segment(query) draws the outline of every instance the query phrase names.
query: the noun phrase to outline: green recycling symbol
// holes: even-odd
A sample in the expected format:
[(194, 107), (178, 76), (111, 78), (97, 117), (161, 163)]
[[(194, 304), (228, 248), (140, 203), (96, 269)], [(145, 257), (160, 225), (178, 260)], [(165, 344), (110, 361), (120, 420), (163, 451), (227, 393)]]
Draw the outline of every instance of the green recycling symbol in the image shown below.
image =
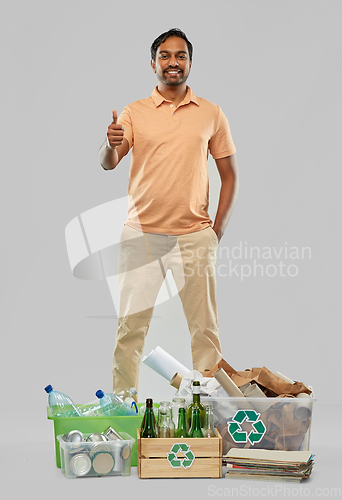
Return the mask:
[[(170, 451), (167, 455), (167, 459), (170, 464), (173, 468), (178, 468), (183, 466), (185, 469), (190, 467), (193, 463), (195, 459), (194, 455), (190, 449), (190, 446), (185, 443), (177, 443), (172, 446)], [(178, 452), (184, 452), (184, 458), (180, 460), (177, 456)]]
[[(259, 420), (260, 414), (252, 410), (238, 410), (233, 417), (231, 422), (228, 422), (228, 431), (231, 436), (236, 443), (246, 443), (248, 439), (252, 446), (253, 445), (260, 442), (264, 436), (266, 432), (266, 428), (262, 420)], [(248, 433), (242, 430), (241, 425), (245, 420), (252, 423), (253, 430)]]

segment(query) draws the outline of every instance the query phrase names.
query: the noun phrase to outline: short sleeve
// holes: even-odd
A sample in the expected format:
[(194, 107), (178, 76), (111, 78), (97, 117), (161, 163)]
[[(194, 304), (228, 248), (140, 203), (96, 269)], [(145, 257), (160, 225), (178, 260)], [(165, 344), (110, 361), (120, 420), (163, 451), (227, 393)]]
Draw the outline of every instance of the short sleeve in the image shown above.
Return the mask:
[(223, 157), (229, 156), (235, 153), (236, 149), (232, 138), (229, 125), (228, 120), (218, 105), (218, 112), (216, 121), (215, 126), (215, 131), (213, 135), (210, 139), (208, 147), (210, 152), (214, 159), (225, 158)]
[(133, 128), (131, 114), (129, 108), (130, 107), (125, 107), (122, 112), (119, 116), (117, 122), (117, 123), (121, 124), (124, 128), (124, 138), (126, 138), (129, 144), (129, 149), (131, 149), (134, 143)]

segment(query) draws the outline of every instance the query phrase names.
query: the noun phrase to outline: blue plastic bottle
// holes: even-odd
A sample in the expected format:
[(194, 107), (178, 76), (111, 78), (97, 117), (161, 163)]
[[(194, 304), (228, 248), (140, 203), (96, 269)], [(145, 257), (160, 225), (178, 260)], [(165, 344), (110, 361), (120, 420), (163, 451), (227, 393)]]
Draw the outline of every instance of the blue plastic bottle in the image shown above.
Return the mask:
[(127, 406), (122, 399), (114, 394), (105, 394), (102, 390), (98, 390), (95, 394), (99, 398), (102, 411), (104, 415), (109, 416), (121, 416), (136, 415), (135, 411)]
[(52, 415), (56, 417), (77, 417), (82, 415), (73, 402), (68, 396), (60, 392), (53, 390), (52, 386), (50, 384), (44, 388), (48, 395), (48, 402)]

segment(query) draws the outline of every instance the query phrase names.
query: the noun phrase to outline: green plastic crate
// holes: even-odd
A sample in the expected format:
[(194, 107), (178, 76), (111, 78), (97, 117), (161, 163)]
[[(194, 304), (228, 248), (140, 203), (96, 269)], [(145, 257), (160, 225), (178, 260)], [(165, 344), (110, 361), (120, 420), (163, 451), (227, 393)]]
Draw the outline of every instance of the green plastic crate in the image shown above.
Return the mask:
[[(56, 464), (58, 468), (61, 468), (59, 443), (57, 439), (57, 435), (63, 435), (73, 430), (78, 430), (83, 433), (101, 433), (109, 426), (113, 427), (118, 433), (124, 432), (133, 437), (137, 435), (137, 429), (141, 427), (142, 415), (132, 416), (123, 416), (109, 417), (105, 416), (77, 417), (55, 417), (53, 416), (49, 407), (47, 407), (47, 418), (54, 421), (55, 448)], [(132, 449), (132, 453), (131, 466), (137, 466), (137, 442), (135, 442)]]

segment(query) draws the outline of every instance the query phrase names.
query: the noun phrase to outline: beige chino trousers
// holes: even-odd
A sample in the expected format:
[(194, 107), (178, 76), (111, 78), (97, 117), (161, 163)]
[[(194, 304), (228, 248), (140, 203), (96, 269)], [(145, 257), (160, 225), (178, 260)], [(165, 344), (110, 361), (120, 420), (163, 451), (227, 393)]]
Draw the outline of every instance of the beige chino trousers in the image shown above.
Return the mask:
[(121, 236), (118, 266), (118, 277), (120, 292), (120, 301), (117, 336), (113, 359), (113, 389), (134, 387), (138, 390), (139, 371), (145, 340), (150, 324), (157, 296), (165, 278), (167, 270), (171, 270), (183, 307), (191, 337), (191, 345), (193, 369), (202, 372), (213, 367), (222, 358), (218, 327), (218, 316), (216, 302), (216, 280), (215, 269), (218, 240), (215, 232), (211, 227), (195, 232), (178, 236), (162, 234), (143, 233), (125, 225)]

